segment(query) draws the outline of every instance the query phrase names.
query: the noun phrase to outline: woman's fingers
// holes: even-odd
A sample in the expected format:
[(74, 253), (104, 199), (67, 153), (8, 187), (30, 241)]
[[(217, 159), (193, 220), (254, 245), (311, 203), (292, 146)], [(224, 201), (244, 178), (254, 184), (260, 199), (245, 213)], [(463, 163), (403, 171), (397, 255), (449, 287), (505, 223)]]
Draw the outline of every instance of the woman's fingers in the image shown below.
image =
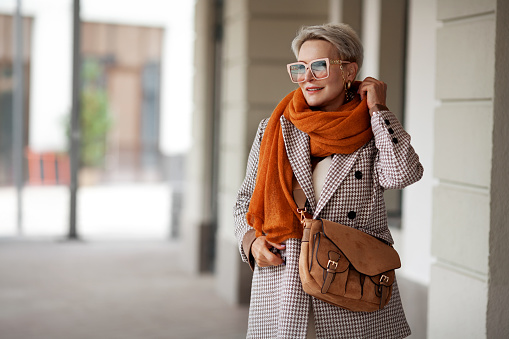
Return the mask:
[(285, 249), (285, 244), (279, 243), (274, 243), (267, 240), (265, 241), (271, 246), (276, 248), (280, 250)]
[(280, 254), (275, 254), (270, 251), (270, 248), (274, 247), (281, 250), (285, 248), (283, 244), (273, 243), (267, 241), (265, 236), (261, 236), (256, 239), (252, 245), (251, 251), (259, 267), (274, 266), (282, 265), (283, 261)]
[(259, 258), (260, 259), (256, 261), (258, 265), (258, 266), (262, 267), (273, 266), (278, 266), (284, 263), (283, 262), (283, 261), (280, 255), (281, 254), (275, 254), (269, 251), (266, 252), (268, 253), (266, 253)]
[(369, 109), (370, 109), (377, 104), (386, 105), (386, 97), (387, 85), (383, 82), (371, 77), (367, 77), (360, 85), (358, 91), (360, 95), (362, 100), (367, 97), (367, 104)]

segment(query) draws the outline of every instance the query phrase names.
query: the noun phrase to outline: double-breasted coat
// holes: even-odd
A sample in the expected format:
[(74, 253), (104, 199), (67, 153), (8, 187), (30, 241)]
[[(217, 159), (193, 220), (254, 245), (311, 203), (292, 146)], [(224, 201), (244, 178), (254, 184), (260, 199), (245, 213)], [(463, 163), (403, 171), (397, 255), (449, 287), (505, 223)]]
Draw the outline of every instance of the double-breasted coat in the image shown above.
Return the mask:
[[(255, 238), (253, 228), (247, 224), (246, 215), (256, 181), (260, 144), (269, 119), (264, 119), (260, 124), (249, 155), (246, 176), (238, 194), (234, 209), (235, 231), (242, 260), (250, 264), (254, 271), (252, 286), (247, 338), (306, 338), (310, 306), (313, 311), (317, 338), (402, 338), (411, 334), (402, 306), (398, 288), (396, 282), (389, 304), (381, 310), (373, 312), (352, 312), (326, 303), (311, 297), (302, 290), (298, 269), (300, 249), (300, 239), (287, 239), (286, 248), (281, 253), (286, 265), (259, 268), (250, 254), (250, 247)], [(410, 138), (393, 113), (385, 109), (373, 113), (371, 123), (374, 136), (369, 142), (352, 154), (334, 154), (318, 202), (315, 197), (310, 156), (309, 136), (298, 129), (282, 115), (280, 119), (286, 152), (295, 176), (306, 194), (313, 218), (323, 218), (356, 228), (392, 244), (393, 240), (389, 231), (383, 193), (385, 189), (401, 189), (417, 181), (422, 177), (423, 169), (418, 157), (410, 143)]]

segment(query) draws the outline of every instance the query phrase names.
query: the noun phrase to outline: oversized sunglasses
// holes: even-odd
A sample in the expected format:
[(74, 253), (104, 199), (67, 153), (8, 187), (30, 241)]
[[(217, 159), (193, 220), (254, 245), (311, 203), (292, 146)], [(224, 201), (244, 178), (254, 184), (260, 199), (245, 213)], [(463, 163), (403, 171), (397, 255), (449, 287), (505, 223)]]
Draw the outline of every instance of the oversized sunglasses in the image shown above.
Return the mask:
[(329, 69), (330, 65), (340, 65), (342, 70), (342, 64), (346, 64), (351, 62), (339, 60), (329, 60), (329, 58), (322, 58), (310, 61), (309, 63), (299, 62), (292, 63), (287, 65), (287, 69), (291, 79), (292, 83), (297, 83), (304, 82), (306, 78), (306, 72), (308, 68), (309, 68), (314, 79), (319, 80), (326, 79), (329, 75)]

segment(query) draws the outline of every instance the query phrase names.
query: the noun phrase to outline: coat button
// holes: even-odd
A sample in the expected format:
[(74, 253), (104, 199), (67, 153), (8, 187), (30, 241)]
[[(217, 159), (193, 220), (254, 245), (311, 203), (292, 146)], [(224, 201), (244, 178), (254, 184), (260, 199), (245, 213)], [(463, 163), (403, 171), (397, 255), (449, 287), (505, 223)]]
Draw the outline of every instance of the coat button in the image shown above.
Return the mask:
[(360, 171), (356, 171), (355, 174), (355, 178), (360, 179), (362, 179), (362, 172)]
[(350, 211), (348, 214), (348, 218), (351, 219), (355, 219), (356, 217), (356, 212), (354, 211)]
[(394, 137), (392, 140), (393, 143), (396, 144), (398, 143), (398, 139)]
[(391, 128), (389, 128), (388, 131), (390, 134), (394, 134), (394, 130)]
[(384, 120), (384, 121), (386, 125), (390, 125), (390, 121), (387, 119)]

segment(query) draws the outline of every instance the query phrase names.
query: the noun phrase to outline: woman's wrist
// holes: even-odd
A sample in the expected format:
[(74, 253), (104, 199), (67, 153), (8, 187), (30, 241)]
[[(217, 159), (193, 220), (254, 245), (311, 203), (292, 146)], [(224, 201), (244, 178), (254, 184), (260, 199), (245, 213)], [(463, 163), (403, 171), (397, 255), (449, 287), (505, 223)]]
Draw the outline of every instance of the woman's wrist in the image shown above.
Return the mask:
[(369, 111), (370, 116), (373, 116), (373, 113), (376, 112), (387, 110), (388, 110), (387, 106), (386, 106), (382, 104), (374, 104), (369, 110)]
[(244, 253), (248, 259), (248, 263), (252, 270), (254, 270), (255, 259), (254, 258), (251, 251), (252, 245), (257, 238), (256, 239), (255, 230), (253, 229), (249, 229), (251, 230), (247, 231), (243, 238), (242, 245)]

